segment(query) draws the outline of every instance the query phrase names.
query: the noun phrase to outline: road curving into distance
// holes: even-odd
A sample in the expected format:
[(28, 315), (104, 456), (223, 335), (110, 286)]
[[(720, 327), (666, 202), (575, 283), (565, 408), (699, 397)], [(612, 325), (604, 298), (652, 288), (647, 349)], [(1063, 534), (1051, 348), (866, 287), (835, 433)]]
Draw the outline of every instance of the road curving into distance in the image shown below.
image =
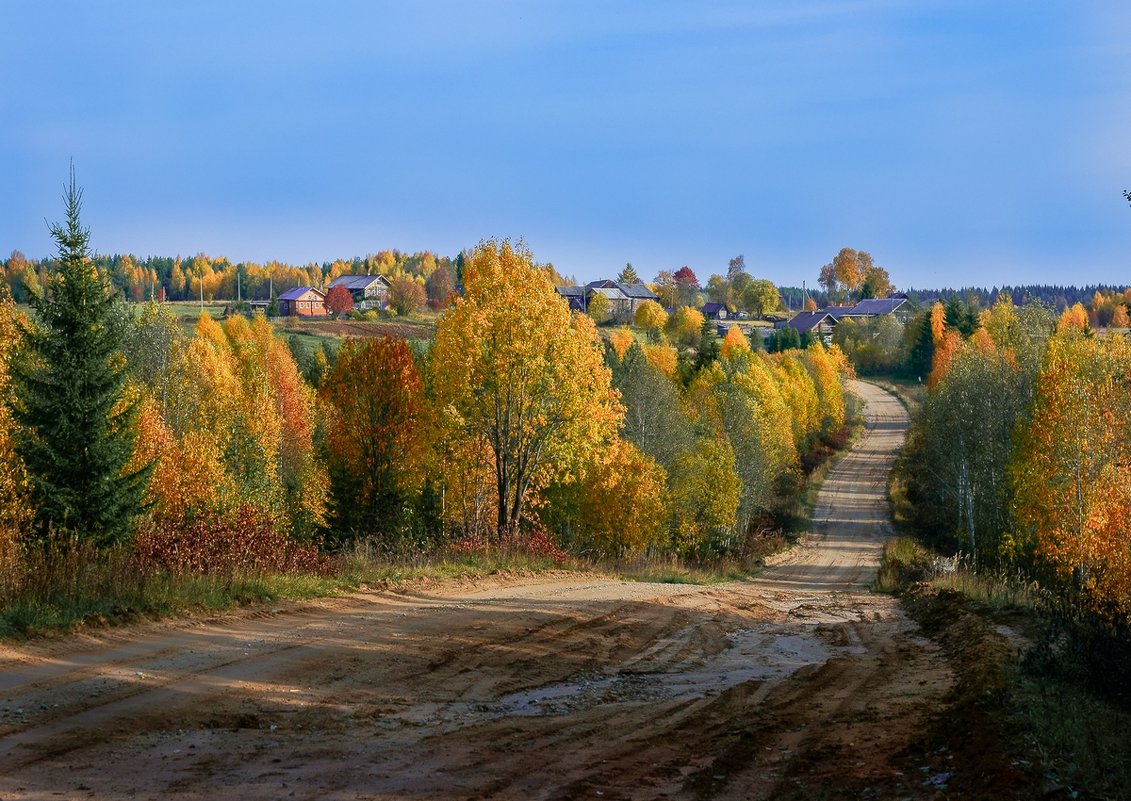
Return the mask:
[(110, 799), (573, 799), (852, 797), (884, 787), (879, 797), (920, 797), (919, 779), (902, 770), (902, 756), (937, 709), (953, 678), (945, 660), (889, 598), (868, 592), (888, 528), (886, 489), (887, 472), (908, 426), (904, 409), (888, 392), (854, 381), (850, 388), (866, 401), (867, 431), (833, 469), (819, 495), (813, 535), (754, 580), (707, 586), (648, 584), (565, 573), (378, 592), (249, 610), (207, 619), (146, 624), (0, 647), (0, 799), (85, 798)]

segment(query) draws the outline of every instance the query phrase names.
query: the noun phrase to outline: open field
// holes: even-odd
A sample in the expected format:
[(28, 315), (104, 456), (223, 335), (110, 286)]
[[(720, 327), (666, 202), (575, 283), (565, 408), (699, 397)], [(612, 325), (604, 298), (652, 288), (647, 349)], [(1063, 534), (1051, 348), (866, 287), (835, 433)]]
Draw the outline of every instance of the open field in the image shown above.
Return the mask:
[(359, 337), (390, 336), (403, 339), (431, 339), (435, 331), (435, 322), (423, 322), (410, 319), (400, 320), (357, 321), (351, 320), (310, 320), (294, 321), (286, 319), (280, 319), (275, 322), (281, 330), (288, 333), (295, 332), (324, 337)]

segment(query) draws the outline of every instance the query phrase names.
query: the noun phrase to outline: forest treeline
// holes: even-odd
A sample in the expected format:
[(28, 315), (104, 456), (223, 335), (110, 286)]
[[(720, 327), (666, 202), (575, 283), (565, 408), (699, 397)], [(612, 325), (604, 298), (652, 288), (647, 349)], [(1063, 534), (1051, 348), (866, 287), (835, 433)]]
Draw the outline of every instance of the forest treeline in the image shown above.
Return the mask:
[[(199, 253), (191, 257), (181, 257), (90, 254), (92, 261), (127, 299), (206, 300), (270, 300), (272, 295), (299, 286), (325, 286), (342, 274), (382, 274), (391, 281), (407, 278), (423, 287), (433, 308), (441, 308), (461, 281), (466, 251), (449, 258), (427, 251), (407, 253), (392, 248), (361, 257), (298, 265), (276, 261), (233, 263), (226, 258)], [(700, 305), (705, 301), (725, 303), (732, 311), (742, 309), (759, 314), (782, 307), (795, 312), (809, 304), (817, 309), (851, 298), (884, 297), (895, 291), (885, 270), (876, 266), (867, 252), (844, 248), (820, 270), (819, 281), (809, 288), (774, 286), (767, 281), (750, 279), (742, 255), (731, 259), (725, 275), (713, 275), (701, 287), (688, 267), (681, 268), (691, 277), (689, 298), (681, 294), (679, 271), (660, 271), (650, 285), (660, 294), (665, 306)], [(1123, 304), (1131, 303), (1122, 288), (1105, 285), (1070, 286), (1052, 285), (1025, 285), (984, 288), (901, 289), (915, 307), (928, 307), (935, 302), (959, 302), (978, 310), (990, 308), (1003, 293), (1019, 306), (1038, 303), (1060, 311), (1079, 303), (1090, 308), (1097, 293), (1109, 298), (1123, 294)], [(0, 276), (18, 303), (24, 303), (39, 289), (53, 268), (53, 259), (30, 259), (17, 249), (0, 262)], [(575, 284), (575, 278), (559, 274), (551, 264), (546, 264), (555, 284)], [(631, 263), (617, 276), (617, 280), (640, 281)], [(1102, 317), (1097, 324), (1108, 325)]]
[(1125, 635), (1131, 630), (1131, 539), (1127, 535), (1127, 522), (1131, 517), (1131, 342), (1122, 334), (1096, 335), (1089, 321), (1097, 309), (1076, 304), (1059, 315), (1037, 304), (1016, 308), (1011, 297), (1005, 294), (965, 330), (948, 322), (943, 304), (933, 305), (920, 326), (925, 350), (931, 350), (928, 396), (914, 424), (903, 464), (920, 528), (961, 548), (979, 568), (1019, 570), (1070, 603), (1073, 608)]
[[(47, 543), (71, 540), (132, 549), (143, 568), (175, 572), (248, 567), (273, 570), (318, 569), (324, 553), (362, 540), (389, 554), (423, 553), (440, 544), (471, 548), (505, 539), (550, 551), (618, 558), (646, 552), (704, 559), (745, 553), (761, 522), (794, 502), (804, 466), (846, 423), (842, 379), (852, 371), (837, 349), (819, 345), (775, 355), (753, 350), (736, 327), (721, 343), (694, 309), (642, 330), (618, 329), (605, 343), (590, 317), (573, 312), (553, 290), (555, 274), (510, 242), (484, 242), (462, 260), (464, 295), (441, 315), (432, 344), (385, 338), (346, 340), (339, 349), (303, 354), (261, 315), (215, 320), (204, 314), (189, 331), (163, 303), (126, 304), (87, 252), (75, 201), (66, 226), (55, 228), (61, 254), (33, 297), (36, 315), (29, 320), (6, 292), (0, 305), (0, 541), (9, 579), (20, 579), (21, 556)], [(76, 404), (67, 387), (82, 387), (85, 401)]]
[[(1004, 301), (1015, 305), (1025, 315), (1049, 316), (1062, 310), (1036, 300), (1017, 306), (1013, 295), (1001, 293), (994, 304), (985, 306), (953, 296), (945, 302), (939, 301), (917, 309), (904, 325), (892, 315), (883, 315), (860, 321), (849, 318), (842, 319), (833, 330), (832, 342), (838, 345), (861, 375), (899, 375), (925, 382), (932, 371), (934, 347), (932, 314), (942, 313), (943, 325), (967, 338), (971, 337), (982, 324), (982, 319)], [(1131, 288), (1092, 289), (1086, 303), (1078, 304), (1090, 329), (1128, 329), (1131, 316)]]
[[(89, 255), (91, 262), (124, 297), (132, 301), (155, 300), (268, 300), (295, 286), (325, 286), (342, 274), (380, 274), (391, 280), (408, 279), (426, 289), (429, 300), (438, 306), (445, 302), (460, 278), (464, 254), (451, 258), (424, 251), (410, 254), (388, 248), (364, 257), (336, 260), (320, 264), (292, 265), (277, 261), (232, 263), (228, 259), (199, 253), (191, 258), (151, 256), (143, 259), (130, 255)], [(33, 260), (14, 250), (2, 263), (4, 280), (17, 303), (25, 303), (44, 286), (57, 265), (54, 259)]]

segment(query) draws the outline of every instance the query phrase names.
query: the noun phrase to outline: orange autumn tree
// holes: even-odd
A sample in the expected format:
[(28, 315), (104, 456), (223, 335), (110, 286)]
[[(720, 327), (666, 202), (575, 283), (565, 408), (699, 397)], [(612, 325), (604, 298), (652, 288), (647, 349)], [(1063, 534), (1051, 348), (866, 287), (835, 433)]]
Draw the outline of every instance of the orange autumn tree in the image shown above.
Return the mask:
[(303, 378), (286, 342), (276, 335), (264, 316), (256, 315), (251, 321), (248, 338), (250, 359), (263, 366), (266, 395), (278, 422), (275, 446), (277, 451), (276, 474), (282, 490), (287, 512), (297, 531), (311, 533), (323, 525), (328, 479), (315, 451), (314, 436), (316, 412), (315, 393)]
[(728, 328), (721, 347), (721, 356), (724, 361), (734, 361), (740, 359), (743, 354), (749, 354), (751, 350), (749, 342), (739, 327), (735, 325)]
[(1123, 339), (1098, 340), (1087, 337), (1079, 322), (1080, 313), (1069, 310), (1049, 344), (1045, 365), (1039, 374), (1032, 421), (1020, 431), (1018, 445), (1011, 471), (1016, 494), (1013, 508), (1020, 540), (1049, 562), (1066, 584), (1073, 586), (1093, 609), (1126, 623), (1131, 622), (1131, 541), (1127, 536), (1127, 522), (1131, 515), (1131, 394), (1126, 390), (1131, 377), (1131, 346)]
[(616, 353), (618, 359), (623, 359), (626, 351), (632, 344), (635, 340), (630, 330), (623, 326), (609, 333), (609, 341), (611, 345)]
[(30, 498), (30, 489), (25, 468), (14, 447), (13, 438), (14, 422), (10, 413), (11, 389), (9, 378), (9, 365), (14, 350), (19, 340), (22, 315), (16, 308), (6, 285), (0, 284), (0, 585), (10, 569), (17, 541), (34, 516)]
[(230, 504), (236, 496), (236, 489), (224, 469), (220, 451), (207, 435), (200, 432), (189, 432), (179, 439), (164, 421), (158, 403), (146, 394), (141, 400), (138, 421), (138, 441), (132, 466), (152, 463), (154, 467), (146, 498), (149, 516), (158, 523), (181, 524), (203, 513), (216, 511)]
[(1065, 309), (1057, 324), (1057, 334), (1065, 334), (1073, 331), (1080, 332), (1085, 332), (1089, 330), (1089, 322), (1088, 313), (1080, 303), (1077, 303), (1071, 307)]
[(571, 313), (554, 291), (549, 272), (535, 265), (532, 254), (520, 243), (487, 241), (479, 244), (464, 264), (465, 297), (456, 301), (439, 322), (432, 353), (434, 395), (449, 428), (445, 436), (487, 440), (494, 458), (498, 534), (517, 534), (528, 497), (558, 475), (566, 474), (589, 461), (594, 452), (614, 437), (622, 412), (592, 319)]
[(359, 342), (353, 339), (343, 343), (334, 369), (323, 383), (319, 393), (329, 408), (325, 454), (330, 480), (330, 527), (337, 541), (374, 536), (390, 546), (405, 537), (414, 517), (418, 498), (425, 477), (430, 419), (421, 376), (408, 345), (401, 339), (382, 337)]

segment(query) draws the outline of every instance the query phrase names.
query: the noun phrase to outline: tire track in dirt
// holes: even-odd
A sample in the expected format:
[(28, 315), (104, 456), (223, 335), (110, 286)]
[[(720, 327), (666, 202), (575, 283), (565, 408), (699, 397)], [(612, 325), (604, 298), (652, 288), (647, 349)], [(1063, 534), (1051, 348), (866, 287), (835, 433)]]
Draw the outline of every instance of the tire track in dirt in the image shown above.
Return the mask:
[(867, 593), (887, 529), (886, 475), (907, 423), (895, 398), (869, 385), (853, 385), (867, 402), (868, 430), (831, 473), (819, 495), (813, 535), (754, 580), (710, 587), (652, 585), (570, 575), (358, 595), (306, 604), (280, 605), (278, 614), (235, 615), (201, 623), (157, 624), (0, 650), (0, 798), (408, 798), (800, 798), (817, 791), (828, 797), (921, 797), (925, 790), (891, 766), (950, 685), (946, 663), (890, 599)]

